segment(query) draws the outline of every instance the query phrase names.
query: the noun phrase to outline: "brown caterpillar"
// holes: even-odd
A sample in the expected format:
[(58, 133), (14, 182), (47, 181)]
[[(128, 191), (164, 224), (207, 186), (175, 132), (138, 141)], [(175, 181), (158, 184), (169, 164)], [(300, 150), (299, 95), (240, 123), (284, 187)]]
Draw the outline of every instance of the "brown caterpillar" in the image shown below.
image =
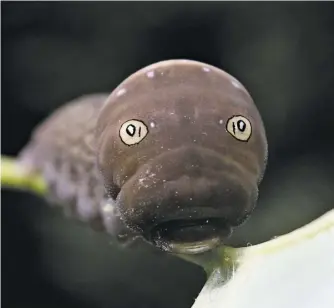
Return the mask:
[(21, 162), (32, 169), (42, 171), (50, 187), (50, 198), (65, 208), (67, 213), (110, 233), (124, 243), (138, 236), (164, 250), (172, 252), (199, 253), (210, 249), (223, 242), (234, 227), (240, 225), (252, 212), (258, 196), (258, 187), (265, 170), (267, 158), (267, 142), (264, 126), (259, 113), (249, 93), (236, 79), (223, 71), (210, 65), (190, 60), (170, 60), (157, 63), (140, 70), (123, 81), (110, 95), (90, 95), (82, 97), (58, 109), (35, 130), (29, 143), (20, 155)]

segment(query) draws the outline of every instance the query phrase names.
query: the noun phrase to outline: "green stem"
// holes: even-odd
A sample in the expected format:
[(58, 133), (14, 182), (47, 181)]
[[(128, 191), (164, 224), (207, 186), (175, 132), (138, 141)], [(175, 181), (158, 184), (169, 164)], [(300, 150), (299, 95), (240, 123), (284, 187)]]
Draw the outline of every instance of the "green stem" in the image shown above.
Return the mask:
[(41, 174), (30, 172), (17, 163), (16, 159), (6, 156), (1, 156), (1, 187), (3, 188), (21, 190), (28, 191), (38, 195), (44, 196), (47, 192), (47, 185), (43, 178)]

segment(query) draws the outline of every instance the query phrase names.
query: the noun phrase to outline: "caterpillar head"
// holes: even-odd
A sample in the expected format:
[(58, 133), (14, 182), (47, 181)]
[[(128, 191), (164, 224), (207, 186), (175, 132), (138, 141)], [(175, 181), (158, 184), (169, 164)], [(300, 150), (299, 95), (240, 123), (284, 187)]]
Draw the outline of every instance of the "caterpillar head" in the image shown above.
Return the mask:
[(236, 79), (218, 68), (200, 62), (185, 60), (168, 60), (151, 65), (133, 74), (118, 86), (109, 97), (100, 113), (96, 133), (98, 144), (98, 164), (110, 197), (114, 198), (122, 220), (128, 228), (154, 245), (171, 252), (197, 253), (205, 251), (223, 242), (229, 235), (234, 227), (239, 225), (252, 213), (258, 196), (258, 186), (265, 170), (267, 157), (267, 142), (264, 126), (259, 113), (249, 93)]

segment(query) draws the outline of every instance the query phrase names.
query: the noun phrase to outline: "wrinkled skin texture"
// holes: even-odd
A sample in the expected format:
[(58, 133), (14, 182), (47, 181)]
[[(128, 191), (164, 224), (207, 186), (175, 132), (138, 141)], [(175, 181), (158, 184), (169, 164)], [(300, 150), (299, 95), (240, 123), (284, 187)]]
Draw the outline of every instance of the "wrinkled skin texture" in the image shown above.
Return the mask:
[[(22, 163), (42, 170), (51, 188), (51, 196), (59, 204), (63, 204), (70, 214), (118, 237), (121, 242), (139, 236), (159, 247), (164, 248), (156, 240), (156, 235), (165, 242), (172, 241), (179, 243), (201, 241), (218, 237), (220, 241), (230, 234), (232, 227), (239, 225), (249, 216), (255, 206), (258, 195), (258, 186), (265, 170), (267, 155), (267, 141), (261, 117), (248, 92), (236, 79), (215, 67), (194, 61), (174, 60), (154, 64), (135, 73), (118, 86), (110, 95), (86, 96), (59, 109), (34, 132), (31, 141), (21, 154)], [(140, 121), (148, 129), (145, 137), (136, 144), (129, 145), (122, 138), (121, 125), (130, 120)], [(244, 116), (251, 126), (251, 133), (246, 141), (239, 140), (227, 131), (227, 122), (234, 116)]]
[[(170, 221), (206, 219), (221, 219), (221, 225), (226, 233), (230, 233), (230, 228), (243, 222), (253, 210), (258, 194), (258, 185), (262, 178), (265, 169), (267, 157), (267, 144), (264, 127), (258, 111), (246, 89), (233, 77), (214, 67), (194, 61), (177, 60), (161, 62), (143, 69), (131, 76), (118, 87), (107, 100), (99, 116), (96, 134), (98, 162), (108, 192), (114, 198), (124, 221), (132, 230), (149, 237), (151, 230), (160, 224)], [(135, 145), (127, 145), (120, 139), (120, 128), (123, 123), (133, 119), (144, 122), (149, 131), (146, 137)], [(239, 115), (245, 117), (250, 123), (252, 128), (250, 138), (246, 141), (237, 140), (226, 130), (229, 118)], [(191, 231), (196, 238), (196, 229)], [(190, 237), (189, 241), (196, 240)]]

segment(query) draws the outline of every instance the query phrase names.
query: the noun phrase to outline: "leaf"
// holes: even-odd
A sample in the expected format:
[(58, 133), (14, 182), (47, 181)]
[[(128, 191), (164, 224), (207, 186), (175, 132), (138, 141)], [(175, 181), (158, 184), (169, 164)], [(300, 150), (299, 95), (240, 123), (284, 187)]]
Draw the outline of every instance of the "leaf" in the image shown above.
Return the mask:
[(258, 245), (236, 249), (231, 254), (231, 247), (225, 253), (222, 247), (217, 254), (221, 258), (220, 266), (215, 265), (207, 282), (195, 302), (192, 308), (283, 308), (295, 308), (299, 307), (308, 308), (334, 308), (334, 209), (313, 222), (293, 232)]

